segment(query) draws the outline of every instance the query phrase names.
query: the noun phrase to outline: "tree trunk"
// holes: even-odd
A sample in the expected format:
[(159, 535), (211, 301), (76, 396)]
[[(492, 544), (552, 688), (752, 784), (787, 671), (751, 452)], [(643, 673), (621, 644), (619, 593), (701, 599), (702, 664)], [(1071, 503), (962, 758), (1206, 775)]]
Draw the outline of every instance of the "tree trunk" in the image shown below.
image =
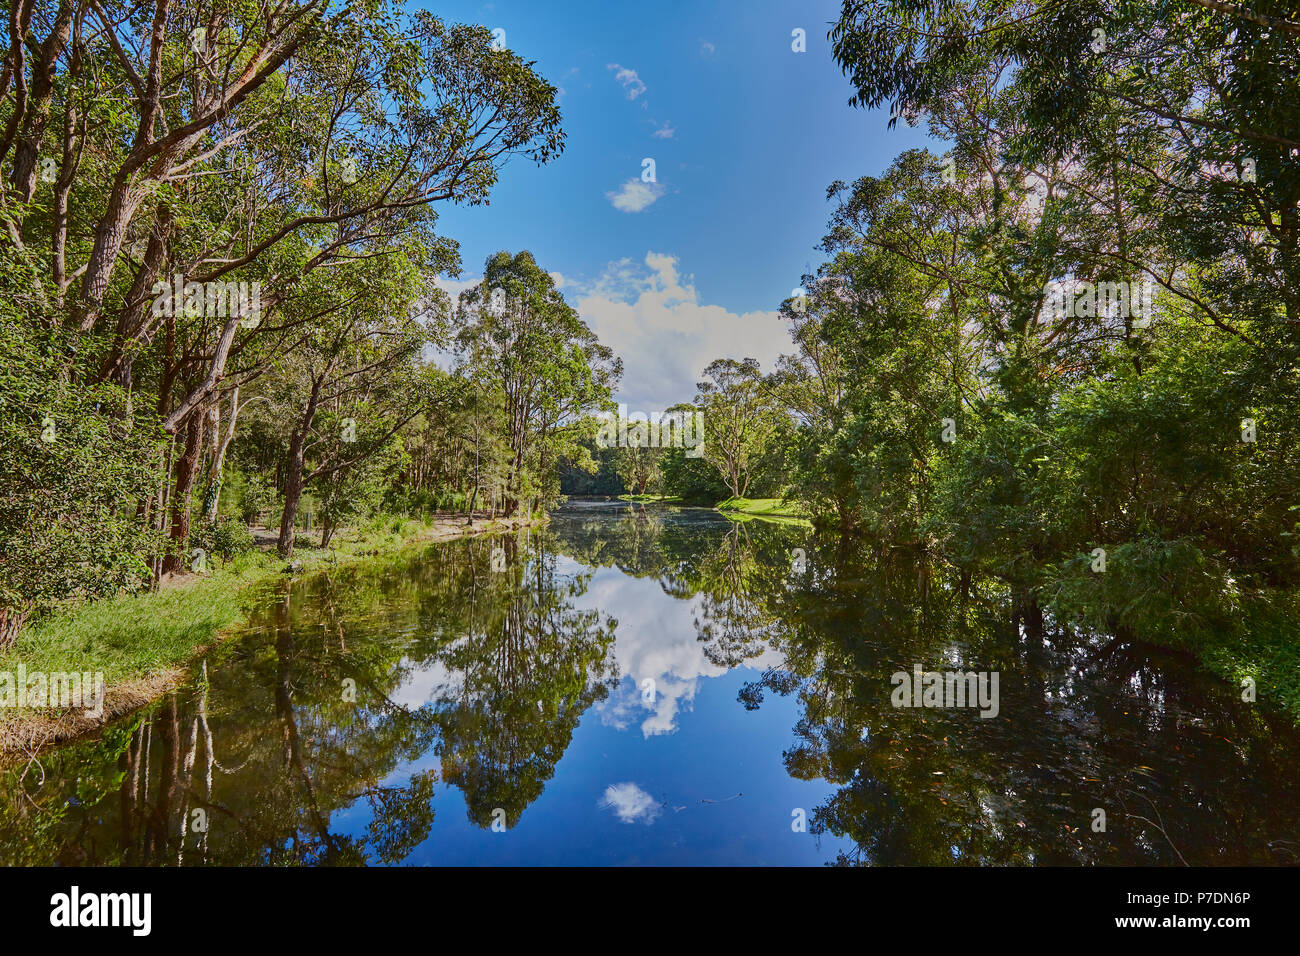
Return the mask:
[(474, 511), (476, 504), (480, 481), (479, 472), (479, 444), (476, 436), (475, 472), (474, 485), (468, 509), (466, 525), (472, 527), (473, 521)]
[(45, 42), (38, 49), (38, 55), (32, 63), (32, 81), (27, 103), (23, 130), (15, 152), (13, 175), (14, 184), (19, 190), (24, 202), (30, 202), (35, 194), (38, 169), (38, 153), (48, 122), (55, 84), (57, 64), (65, 49), (70, 35), (75, 4), (63, 0), (59, 5), (52, 30)]
[(189, 536), (191, 516), (191, 495), (198, 470), (198, 460), (202, 445), (205, 416), (201, 411), (190, 416), (185, 429), (185, 445), (183, 454), (177, 463), (172, 508), (172, 523), (169, 537), (172, 546), (163, 560), (162, 574), (181, 570), (184, 563), (183, 548)]
[(291, 557), (294, 549), (294, 524), (303, 488), (303, 482), (305, 435), (300, 431), (295, 431), (288, 450), (288, 474), (286, 480), (283, 509), (277, 545), (278, 551), (284, 557)]
[(517, 425), (515, 429), (516, 434), (512, 438), (512, 442), (515, 446), (511, 470), (504, 491), (503, 513), (506, 518), (513, 517), (518, 510), (520, 502), (519, 493), (525, 453), (522, 425)]
[(132, 368), (136, 353), (135, 343), (152, 335), (158, 318), (153, 315), (153, 302), (150, 293), (167, 262), (168, 246), (174, 231), (174, 218), (169, 204), (160, 203), (142, 259), (120, 313), (114, 342), (100, 369), (97, 380), (104, 381), (113, 378), (127, 391), (131, 390)]
[(74, 320), (82, 333), (88, 333), (94, 328), (102, 312), (104, 296), (128, 226), (145, 194), (138, 189), (133, 189), (131, 183), (132, 175), (120, 169), (110, 190), (105, 213), (95, 230), (91, 254), (84, 273), (79, 298), (75, 307)]
[(288, 451), (287, 474), (285, 488), (285, 499), (277, 546), (279, 553), (286, 558), (292, 556), (294, 545), (294, 523), (304, 485), (303, 475), (306, 443), (318, 403), (321, 384), (318, 380), (313, 386), (302, 420), (293, 434)]
[(841, 496), (835, 496), (835, 504), (839, 519), (839, 524), (843, 533), (851, 534), (856, 532), (857, 521), (856, 516), (846, 499)]
[(67, 277), (66, 256), (67, 234), (69, 219), (69, 196), (77, 170), (80, 148), (74, 145), (78, 133), (79, 115), (75, 106), (70, 104), (65, 107), (64, 139), (60, 172), (54, 187), (51, 245), (53, 278), (56, 291), (56, 302), (60, 311), (64, 308), (66, 292), (71, 282)]
[(0, 608), (0, 653), (4, 652), (13, 645), (25, 623), (31, 609)]
[(224, 460), (234, 435), (239, 411), (239, 387), (235, 386), (231, 394), (230, 413), (227, 430), (222, 438), (218, 421), (218, 432), (216, 436), (216, 452), (212, 466), (211, 479), (216, 485), (206, 517), (209, 522), (215, 522), (218, 513), (223, 474)]

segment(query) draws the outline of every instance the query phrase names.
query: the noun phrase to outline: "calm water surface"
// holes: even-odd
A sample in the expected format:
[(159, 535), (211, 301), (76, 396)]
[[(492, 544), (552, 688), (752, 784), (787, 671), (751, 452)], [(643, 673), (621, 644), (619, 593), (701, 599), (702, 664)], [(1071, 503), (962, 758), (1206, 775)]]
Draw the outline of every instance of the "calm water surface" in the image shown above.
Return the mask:
[[(1200, 864), (1296, 864), (1300, 854), (1300, 736), (1178, 656), (1130, 649), (1101, 635), (1020, 625), (992, 583), (961, 584), (945, 570), (905, 557), (847, 555), (799, 527), (731, 523), (709, 510), (576, 502), (558, 511), (544, 533), (453, 542), (260, 590), (247, 631), (223, 643), (175, 694), (108, 727), (102, 736), (0, 771), (0, 862), (10, 864)], [(999, 716), (983, 720), (977, 710), (895, 709), (890, 674), (918, 664), (927, 669), (999, 672)], [(1095, 807), (1106, 810), (1106, 832), (1092, 831)], [(493, 571), (493, 548), (503, 548), (505, 571)]]

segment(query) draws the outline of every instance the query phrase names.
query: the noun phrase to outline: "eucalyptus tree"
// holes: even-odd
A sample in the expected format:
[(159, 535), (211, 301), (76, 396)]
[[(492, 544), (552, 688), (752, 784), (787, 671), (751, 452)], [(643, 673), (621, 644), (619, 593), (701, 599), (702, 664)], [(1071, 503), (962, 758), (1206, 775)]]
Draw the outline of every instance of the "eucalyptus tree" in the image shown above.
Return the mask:
[[(1300, 24), (1279, 5), (1239, 5), (1200, 0), (1067, 3), (1043, 0), (1012, 7), (990, 0), (937, 5), (900, 0), (870, 5), (849, 0), (832, 32), (837, 59), (856, 87), (854, 102), (867, 107), (888, 103), (896, 118), (948, 117), (959, 146), (995, 119), (1003, 133), (1003, 154), (1021, 165), (1056, 164), (1064, 169), (1070, 204), (1085, 212), (1059, 233), (1058, 274), (1087, 278), (1097, 273), (1148, 278), (1162, 290), (1165, 310), (1198, 322), (1209, 333), (1237, 338), (1252, 347), (1252, 375), (1292, 382), (1296, 354), (1297, 204), (1300, 199), (1300, 107), (1294, 94), (1300, 65)], [(1014, 104), (1019, 121), (1014, 128), (985, 109), (973, 108), (965, 119), (953, 115), (949, 104), (987, 99), (998, 89)], [(916, 54), (900, 59), (900, 48)]]
[(500, 252), (488, 258), (481, 283), (461, 293), (457, 315), (457, 346), (463, 373), (501, 393), (504, 431), (512, 455), (506, 482), (505, 514), (514, 515), (522, 505), (548, 500), (558, 492), (557, 468), (562, 458), (591, 465), (590, 451), (579, 441), (593, 429), (591, 414), (612, 407), (612, 392), (622, 375), (622, 363), (597, 337), (557, 290), (553, 279), (538, 265), (530, 252)]
[[(9, 12), (0, 79), (0, 246), (6, 317), (24, 324), (60, 358), (56, 374), (71, 388), (98, 395), (111, 382), (124, 398), (86, 406), (144, 432), (128, 465), (143, 478), (132, 486), (142, 527), (170, 528), (168, 567), (177, 567), (214, 407), (332, 334), (329, 313), (302, 306), (309, 277), (374, 257), (402, 255), (430, 274), (456, 270), (456, 244), (435, 231), (437, 202), (483, 203), (503, 163), (518, 155), (545, 163), (564, 147), (554, 88), (482, 27), (454, 25), (384, 0), (333, 6), (326, 0), (243, 6), (220, 0), (182, 5), (170, 0), (18, 0)], [(51, 404), (25, 421), (30, 441), (39, 441), (41, 420), (59, 410)], [(152, 444), (158, 430), (174, 444), (160, 454)]]
[[(629, 443), (628, 447), (619, 449), (619, 453), (616, 459), (616, 471), (630, 493), (637, 495), (645, 495), (648, 489), (661, 487), (663, 478), (658, 465), (663, 451), (657, 444), (652, 447), (649, 442), (635, 444)], [(656, 431), (658, 426), (651, 423)]]
[(299, 287), (325, 321), (318, 325), (313, 339), (290, 360), (298, 386), (291, 394), (298, 408), (293, 416), (287, 452), (287, 469), (278, 545), (281, 555), (292, 554), (294, 525), (302, 492), (312, 481), (329, 480), (352, 469), (387, 445), (396, 433), (437, 398), (431, 387), (437, 379), (436, 369), (425, 373), (420, 364), (421, 351), (431, 341), (426, 312), (440, 310), (446, 298), (439, 292), (427, 299), (422, 278), (412, 264), (396, 257), (369, 260), (369, 268), (354, 271), (359, 284), (338, 289), (334, 272), (321, 282), (305, 282)]
[(705, 437), (703, 455), (719, 471), (732, 497), (744, 497), (761, 459), (778, 433), (785, 413), (778, 401), (775, 391), (760, 373), (759, 363), (750, 357), (741, 361), (726, 359), (713, 360), (704, 370), (704, 380), (699, 383), (695, 406), (703, 415)]
[[(1296, 244), (1300, 188), (1296, 84), (1300, 26), (1281, 6), (1224, 4), (1205, 0), (1004, 4), (997, 0), (848, 2), (830, 36), (860, 106), (890, 105), (893, 120), (922, 121), (955, 146), (951, 155), (895, 213), (876, 248), (945, 283), (947, 302), (974, 336), (970, 370), (977, 389), (957, 441), (939, 460), (936, 531), (955, 557), (982, 562), (1051, 596), (1091, 594), (1102, 623), (1151, 626), (1166, 593), (1207, 595), (1183, 630), (1212, 633), (1246, 586), (1294, 582), (1300, 574), (1290, 507), (1300, 489), (1296, 402), (1300, 371)], [(1088, 553), (1097, 546), (1130, 567), (1123, 579), (1150, 585), (1121, 594)], [(930, 211), (943, 202), (959, 215), (925, 248)]]
[(843, 298), (833, 284), (823, 281), (820, 276), (803, 276), (804, 286), (782, 305), (782, 316), (787, 322), (795, 352), (780, 356), (772, 380), (781, 401), (797, 422), (795, 464), (791, 474), (793, 492), (809, 504), (819, 518), (827, 502), (833, 507), (840, 529), (850, 531), (856, 523), (856, 497), (847, 455), (833, 453), (833, 441), (845, 422), (846, 364), (839, 350), (826, 333), (826, 323)]

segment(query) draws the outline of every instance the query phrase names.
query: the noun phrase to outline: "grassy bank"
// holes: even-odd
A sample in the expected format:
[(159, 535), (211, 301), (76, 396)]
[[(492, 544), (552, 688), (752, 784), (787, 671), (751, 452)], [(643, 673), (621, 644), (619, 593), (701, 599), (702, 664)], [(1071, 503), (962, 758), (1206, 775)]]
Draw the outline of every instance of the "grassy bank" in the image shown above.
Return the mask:
[(637, 503), (655, 502), (659, 503), (676, 504), (684, 503), (684, 499), (680, 496), (672, 495), (663, 496), (655, 495), (645, 495), (625, 494), (617, 496), (619, 500)]
[(66, 712), (0, 707), (0, 751), (33, 751), (41, 745), (74, 737), (152, 700), (181, 681), (189, 664), (224, 633), (245, 623), (243, 594), (260, 586), (273, 586), (290, 575), (347, 564), (416, 544), (507, 530), (513, 525), (503, 520), (477, 520), (467, 527), (462, 515), (418, 519), (388, 518), (357, 529), (341, 529), (326, 550), (298, 544), (291, 563), (269, 548), (245, 553), (207, 572), (170, 579), (155, 591), (115, 597), (67, 608), (31, 624), (0, 659), (0, 671), (14, 671), (21, 662), (28, 673), (102, 673), (106, 690), (103, 716), (90, 718), (79, 710)]
[(738, 520), (758, 519), (784, 523), (811, 526), (807, 510), (801, 503), (777, 498), (753, 498), (731, 497), (716, 504), (716, 509), (728, 517)]
[(1243, 603), (1238, 627), (1191, 644), (1186, 648), (1197, 657), (1203, 667), (1233, 684), (1237, 694), (1243, 693), (1243, 682), (1249, 677), (1255, 684), (1257, 704), (1266, 710), (1281, 712), (1300, 727), (1300, 639), (1297, 635), (1297, 623), (1300, 619), (1300, 591), (1290, 590), (1269, 595), (1267, 599)]

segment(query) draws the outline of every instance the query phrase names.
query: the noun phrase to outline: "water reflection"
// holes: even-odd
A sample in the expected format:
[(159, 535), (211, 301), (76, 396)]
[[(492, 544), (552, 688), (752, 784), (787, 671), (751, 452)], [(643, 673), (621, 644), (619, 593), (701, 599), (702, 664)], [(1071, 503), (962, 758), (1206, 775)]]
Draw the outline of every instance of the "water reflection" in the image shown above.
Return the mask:
[[(797, 696), (805, 718), (796, 727), (797, 743), (784, 754), (787, 770), (796, 777), (828, 780), (838, 788), (813, 814), (810, 829), (849, 837), (853, 848), (837, 857), (839, 863), (908, 864), (1200, 864), (1295, 863), (1298, 831), (1296, 755), (1300, 752), (1295, 731), (1238, 700), (1234, 687), (1196, 674), (1188, 660), (1017, 617), (994, 587), (963, 581), (915, 556), (892, 554), (858, 562), (822, 549), (798, 587), (774, 592), (773, 613), (800, 624), (785, 639), (787, 666), (750, 684), (741, 696), (755, 707), (768, 691)], [(1001, 674), (1001, 711), (997, 719), (982, 720), (974, 710), (897, 709), (884, 702), (890, 675), (919, 662), (928, 669), (991, 670)], [(1094, 810), (1106, 813), (1106, 832), (1093, 832)]]
[[(1297, 863), (1298, 736), (1179, 660), (1018, 615), (992, 583), (965, 580), (915, 554), (850, 554), (795, 527), (732, 523), (693, 509), (576, 504), (557, 515), (546, 533), (445, 543), (413, 556), (335, 571), (259, 594), (248, 635), (222, 644), (184, 688), (85, 742), (6, 769), (0, 804), (0, 862), (106, 864), (346, 864), (414, 862), (817, 862), (898, 864)], [(933, 669), (998, 670), (1000, 715), (985, 721), (973, 710), (894, 709), (889, 674), (916, 664)], [(791, 832), (791, 812), (806, 805), (810, 834)], [(1107, 832), (1092, 832), (1093, 809), (1106, 810)], [(493, 571), (492, 548), (504, 547), (506, 571)]]
[(618, 614), (615, 656), (622, 679), (610, 700), (600, 706), (601, 720), (620, 729), (636, 724), (646, 737), (676, 732), (682, 712), (689, 710), (704, 681), (721, 676), (740, 664), (758, 668), (778, 666), (782, 659), (775, 639), (774, 622), (755, 619), (759, 605), (747, 595), (761, 591), (765, 583), (757, 577), (756, 549), (746, 528), (680, 511), (636, 506), (613, 520), (607, 514), (564, 523), (560, 546), (576, 560), (611, 570), (599, 570), (586, 602)]

